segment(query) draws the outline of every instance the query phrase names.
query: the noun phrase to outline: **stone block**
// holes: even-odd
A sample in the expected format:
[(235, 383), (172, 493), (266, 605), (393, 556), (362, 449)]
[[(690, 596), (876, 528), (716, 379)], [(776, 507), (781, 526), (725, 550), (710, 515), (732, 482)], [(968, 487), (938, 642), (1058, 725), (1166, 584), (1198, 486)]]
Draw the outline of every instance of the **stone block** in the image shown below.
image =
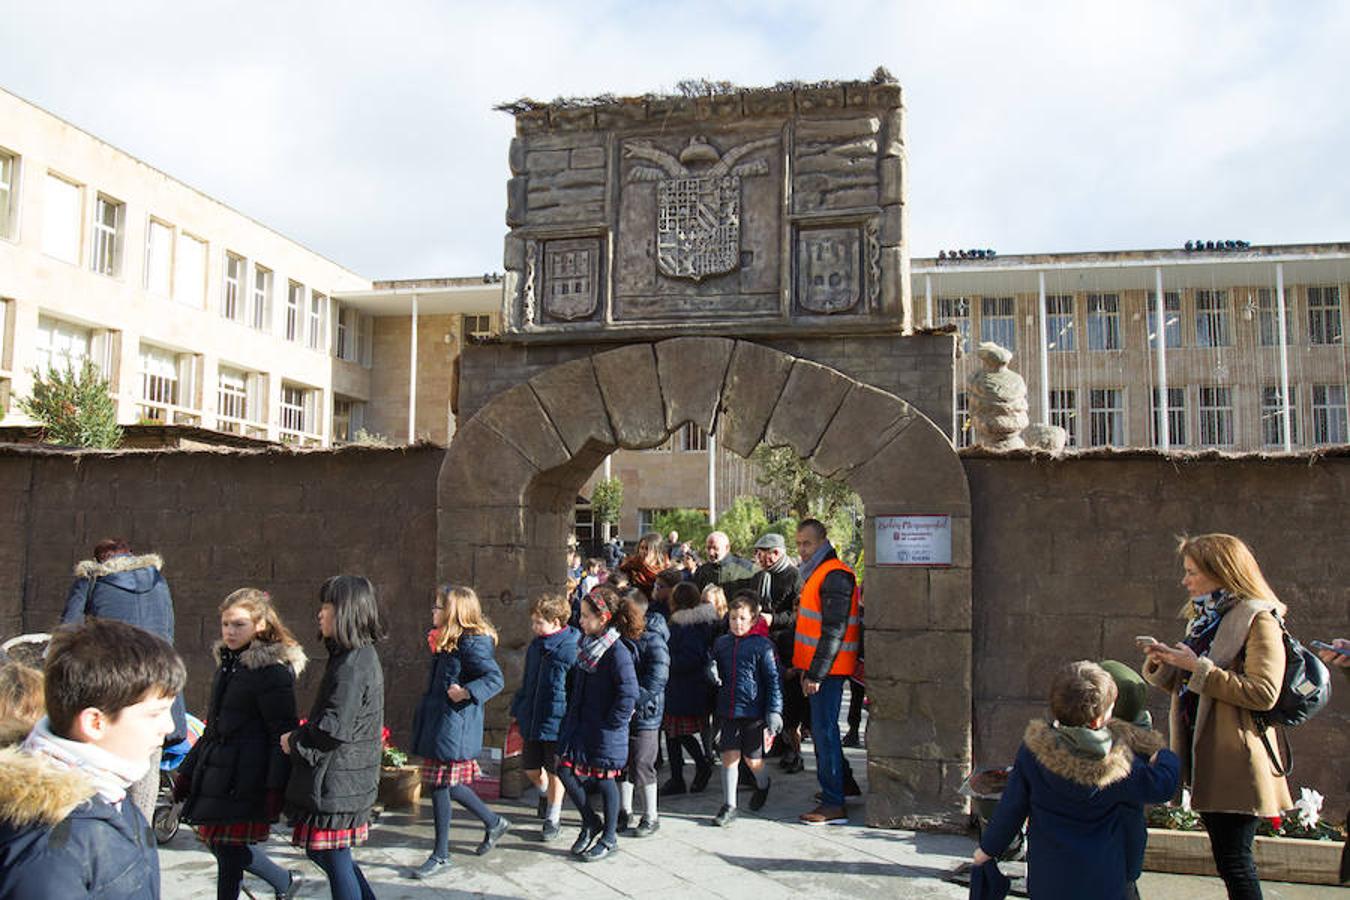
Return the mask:
[(873, 679), (869, 677), (868, 693), (873, 702), (867, 733), (868, 753), (888, 757), (940, 760), (958, 762), (969, 759), (971, 743), (971, 695), (968, 690), (950, 689), (941, 685), (907, 685), (903, 683), (878, 683), (878, 691), (873, 694)]
[(773, 446), (790, 446), (803, 458), (809, 458), (815, 451), (827, 427), (839, 408), (853, 382), (830, 368), (799, 358), (794, 364), (766, 429), (765, 442)]
[(516, 136), (510, 143), (508, 153), (508, 163), (510, 172), (514, 176), (526, 174), (526, 143)]
[(600, 147), (581, 148), (571, 151), (570, 167), (574, 169), (587, 169), (604, 167), (607, 161), (605, 148)]
[[(526, 256), (525, 241), (519, 238), (508, 234), (504, 240), (503, 265), (506, 270), (520, 272), (524, 270), (526, 263)], [(511, 296), (515, 293), (508, 290), (507, 295)]]
[(884, 83), (870, 86), (869, 99), (873, 106), (891, 109), (898, 115), (902, 113), (902, 101), (903, 95), (901, 85), (894, 83)]
[(843, 86), (835, 87), (809, 88), (795, 91), (796, 103), (798, 112), (803, 115), (835, 115), (845, 108), (845, 95)]
[(870, 674), (879, 660), (884, 660), (881, 676), (899, 681), (961, 687), (970, 690), (972, 648), (970, 631), (938, 631), (932, 630), (896, 632), (879, 630), (869, 622), (866, 634), (866, 647)]
[(761, 117), (780, 117), (790, 115), (794, 109), (794, 92), (784, 90), (772, 92), (762, 91), (746, 92), (741, 95), (743, 112), (748, 117), (754, 118)]
[(475, 420), (485, 425), (509, 443), (537, 469), (546, 470), (565, 463), (571, 455), (549, 416), (545, 411), (531, 386), (527, 384), (521, 384), (499, 394), (475, 416)]
[(723, 448), (747, 458), (763, 438), (767, 424), (776, 407), (793, 366), (793, 358), (767, 346), (737, 340), (727, 371), (721, 409), (717, 423), (717, 434)]
[[(929, 626), (930, 589), (929, 582), (930, 570), (919, 567), (883, 567), (872, 563), (867, 566), (865, 594), (866, 607), (865, 618), (868, 635), (874, 630), (904, 630), (921, 628)], [(869, 540), (872, 533), (872, 517), (868, 516), (866, 527)], [(876, 555), (865, 548), (865, 559), (874, 560)]]
[(868, 791), (865, 810), (867, 824), (872, 827), (957, 831), (963, 833), (968, 826), (968, 810), (966, 799), (956, 792), (961, 780), (953, 773), (961, 766), (939, 761), (881, 757), (868, 753)]
[(682, 337), (658, 342), (655, 346), (658, 372), (666, 416), (666, 426), (673, 430), (688, 420), (706, 431), (712, 431), (722, 393), (723, 382), (735, 342), (725, 338)]
[(865, 384), (855, 383), (845, 396), (837, 412), (829, 424), (810, 462), (817, 472), (828, 477), (857, 466), (869, 460), (915, 420), (910, 406), (894, 396)]
[(507, 226), (513, 228), (525, 224), (528, 207), (528, 179), (524, 176), (516, 176), (507, 181), (507, 204), (505, 222)]
[[(969, 515), (970, 501), (964, 469), (945, 435), (926, 418), (919, 418), (869, 461), (842, 476), (861, 497), (870, 515), (890, 515), (910, 513)], [(911, 473), (923, 473), (922, 478), (910, 477)], [(954, 526), (953, 540), (955, 545), (956, 537)]]
[(905, 206), (901, 203), (895, 203), (883, 207), (880, 218), (879, 241), (882, 247), (898, 247), (902, 245), (905, 235), (904, 221), (905, 217)]
[(551, 130), (559, 132), (571, 132), (595, 130), (595, 109), (589, 108), (555, 109), (550, 110), (549, 125)]
[(519, 505), (527, 487), (539, 470), (513, 447), (476, 418), (471, 419), (458, 431), (441, 467), (437, 488), (438, 505), (442, 508), (461, 507), (477, 504), (492, 505)]
[(436, 582), (442, 582), (475, 584), (473, 568), (475, 547), (467, 536), (461, 536), (452, 532), (443, 534), (437, 543), (436, 568)]
[(653, 345), (644, 343), (627, 346), (597, 354), (592, 359), (601, 393), (619, 445), (629, 449), (643, 449), (662, 443), (668, 434), (664, 405), (662, 401)]
[(902, 247), (882, 246), (880, 250), (881, 256), (881, 290), (880, 294), (881, 312), (888, 314), (903, 314), (903, 321), (908, 325), (912, 320), (909, 310), (909, 285), (905, 277), (905, 259)]
[(928, 569), (928, 625), (933, 628), (957, 631), (969, 631), (972, 626), (972, 599), (971, 570), (967, 567)]
[(881, 121), (877, 116), (855, 116), (841, 119), (807, 120), (799, 122), (796, 127), (796, 140), (801, 141), (835, 141), (852, 138), (859, 139), (875, 136), (880, 129)]
[(520, 112), (515, 115), (517, 133), (522, 136), (526, 136), (546, 133), (549, 129), (549, 117), (547, 109), (536, 109)]
[(596, 128), (602, 130), (609, 130), (620, 129), (644, 123), (648, 117), (648, 112), (646, 104), (641, 98), (625, 98), (618, 103), (596, 109)]
[(525, 169), (531, 175), (545, 175), (565, 171), (569, 166), (571, 151), (565, 150), (532, 150), (525, 155)]
[(503, 591), (509, 591), (513, 594), (524, 594), (526, 582), (525, 574), (527, 549), (519, 547), (499, 547), (477, 546), (474, 551), (474, 587), (482, 598), (495, 598), (494, 602), (500, 603)]
[(528, 522), (530, 515), (528, 508), (521, 506), (476, 506), (444, 508), (437, 512), (436, 519), (439, 533), (470, 541), (477, 545), (506, 546), (524, 546), (528, 541)]

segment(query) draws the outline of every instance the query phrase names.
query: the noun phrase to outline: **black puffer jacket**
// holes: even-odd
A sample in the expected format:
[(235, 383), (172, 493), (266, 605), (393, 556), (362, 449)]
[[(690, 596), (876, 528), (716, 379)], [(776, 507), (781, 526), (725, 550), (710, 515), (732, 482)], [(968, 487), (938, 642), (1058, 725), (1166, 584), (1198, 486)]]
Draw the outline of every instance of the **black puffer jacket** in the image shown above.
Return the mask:
[(280, 748), (279, 737), (297, 727), (295, 680), (307, 661), (300, 646), (256, 640), (237, 653), (218, 643), (214, 649), (219, 668), (215, 675), (205, 731), (179, 768), (179, 778), (188, 782), (188, 796), (180, 817), (191, 824), (218, 824), (276, 819), (266, 804), (268, 793), (285, 791), (291, 762)]
[(306, 724), (299, 727), (292, 735), (291, 773), (286, 794), (286, 810), (290, 816), (303, 816), (307, 823), (320, 828), (348, 828), (365, 823), (377, 796), (382, 743), (384, 688), (382, 670), (375, 648), (369, 644), (348, 651), (328, 641), (330, 656)]
[(655, 730), (661, 727), (665, 703), (665, 691), (669, 679), (671, 658), (668, 646), (670, 634), (665, 617), (658, 614), (649, 614), (646, 620), (644, 633), (631, 645), (635, 651), (635, 669), (639, 687), (639, 692), (631, 727), (633, 732)]

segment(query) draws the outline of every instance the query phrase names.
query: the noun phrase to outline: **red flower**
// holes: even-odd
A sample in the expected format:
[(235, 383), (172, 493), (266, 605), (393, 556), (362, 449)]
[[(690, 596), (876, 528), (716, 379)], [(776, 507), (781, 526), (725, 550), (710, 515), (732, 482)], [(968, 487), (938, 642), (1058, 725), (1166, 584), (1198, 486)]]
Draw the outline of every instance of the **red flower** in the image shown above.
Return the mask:
[(1282, 816), (1276, 815), (1268, 818), (1274, 831), (1279, 831), (1282, 827)]
[(381, 738), (383, 747), (388, 747), (391, 734), (390, 730), (388, 726), (382, 726)]

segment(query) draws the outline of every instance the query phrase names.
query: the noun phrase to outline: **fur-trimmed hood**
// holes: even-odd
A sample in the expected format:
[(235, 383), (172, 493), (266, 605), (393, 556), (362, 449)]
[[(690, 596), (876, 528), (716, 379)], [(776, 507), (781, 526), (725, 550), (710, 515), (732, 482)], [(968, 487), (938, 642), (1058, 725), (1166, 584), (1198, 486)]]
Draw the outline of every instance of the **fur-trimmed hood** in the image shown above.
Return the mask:
[(81, 561), (75, 566), (74, 575), (79, 578), (102, 577), (113, 574), (144, 568), (152, 568), (163, 571), (163, 561), (161, 556), (153, 554), (114, 556), (101, 563), (91, 559)]
[[(297, 677), (302, 673), (308, 661), (307, 656), (300, 645), (286, 643), (281, 641), (269, 642), (254, 640), (240, 653), (240, 664), (249, 669), (260, 669), (270, 665), (281, 664), (289, 666)], [(213, 647), (213, 655), (218, 666), (221, 661), (221, 655), (224, 648), (223, 642), (217, 641)]]
[(94, 785), (76, 770), (62, 768), (43, 756), (29, 753), (15, 747), (0, 748), (0, 820), (20, 828), (32, 825), (51, 827), (65, 819), (77, 806), (95, 796)]
[(677, 611), (672, 614), (669, 620), (669, 624), (681, 626), (716, 624), (720, 619), (715, 607), (709, 603), (701, 603), (694, 607)]
[(32, 729), (32, 723), (25, 723), (17, 719), (10, 718), (0, 720), (0, 748), (16, 746), (23, 742)]
[(1024, 734), (1023, 742), (1041, 765), (1052, 773), (1073, 782), (1095, 788), (1103, 788), (1129, 777), (1136, 754), (1146, 758), (1166, 745), (1158, 733), (1141, 729), (1124, 722), (1112, 721), (1107, 724), (1113, 739), (1111, 748), (1103, 759), (1092, 759), (1074, 753), (1059, 740), (1052, 725), (1042, 720), (1031, 720)]

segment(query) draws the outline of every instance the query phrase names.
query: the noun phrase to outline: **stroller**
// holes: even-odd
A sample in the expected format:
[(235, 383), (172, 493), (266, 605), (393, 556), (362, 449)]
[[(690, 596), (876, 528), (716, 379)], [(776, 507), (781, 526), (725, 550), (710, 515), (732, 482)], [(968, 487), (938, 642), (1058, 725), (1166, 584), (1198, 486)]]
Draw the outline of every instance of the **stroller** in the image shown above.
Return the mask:
[(173, 784), (176, 771), (204, 731), (204, 723), (193, 715), (187, 714), (187, 737), (163, 748), (160, 765), (159, 789), (151, 824), (158, 844), (168, 844), (178, 832), (180, 824), (179, 817), (183, 803), (173, 799)]

